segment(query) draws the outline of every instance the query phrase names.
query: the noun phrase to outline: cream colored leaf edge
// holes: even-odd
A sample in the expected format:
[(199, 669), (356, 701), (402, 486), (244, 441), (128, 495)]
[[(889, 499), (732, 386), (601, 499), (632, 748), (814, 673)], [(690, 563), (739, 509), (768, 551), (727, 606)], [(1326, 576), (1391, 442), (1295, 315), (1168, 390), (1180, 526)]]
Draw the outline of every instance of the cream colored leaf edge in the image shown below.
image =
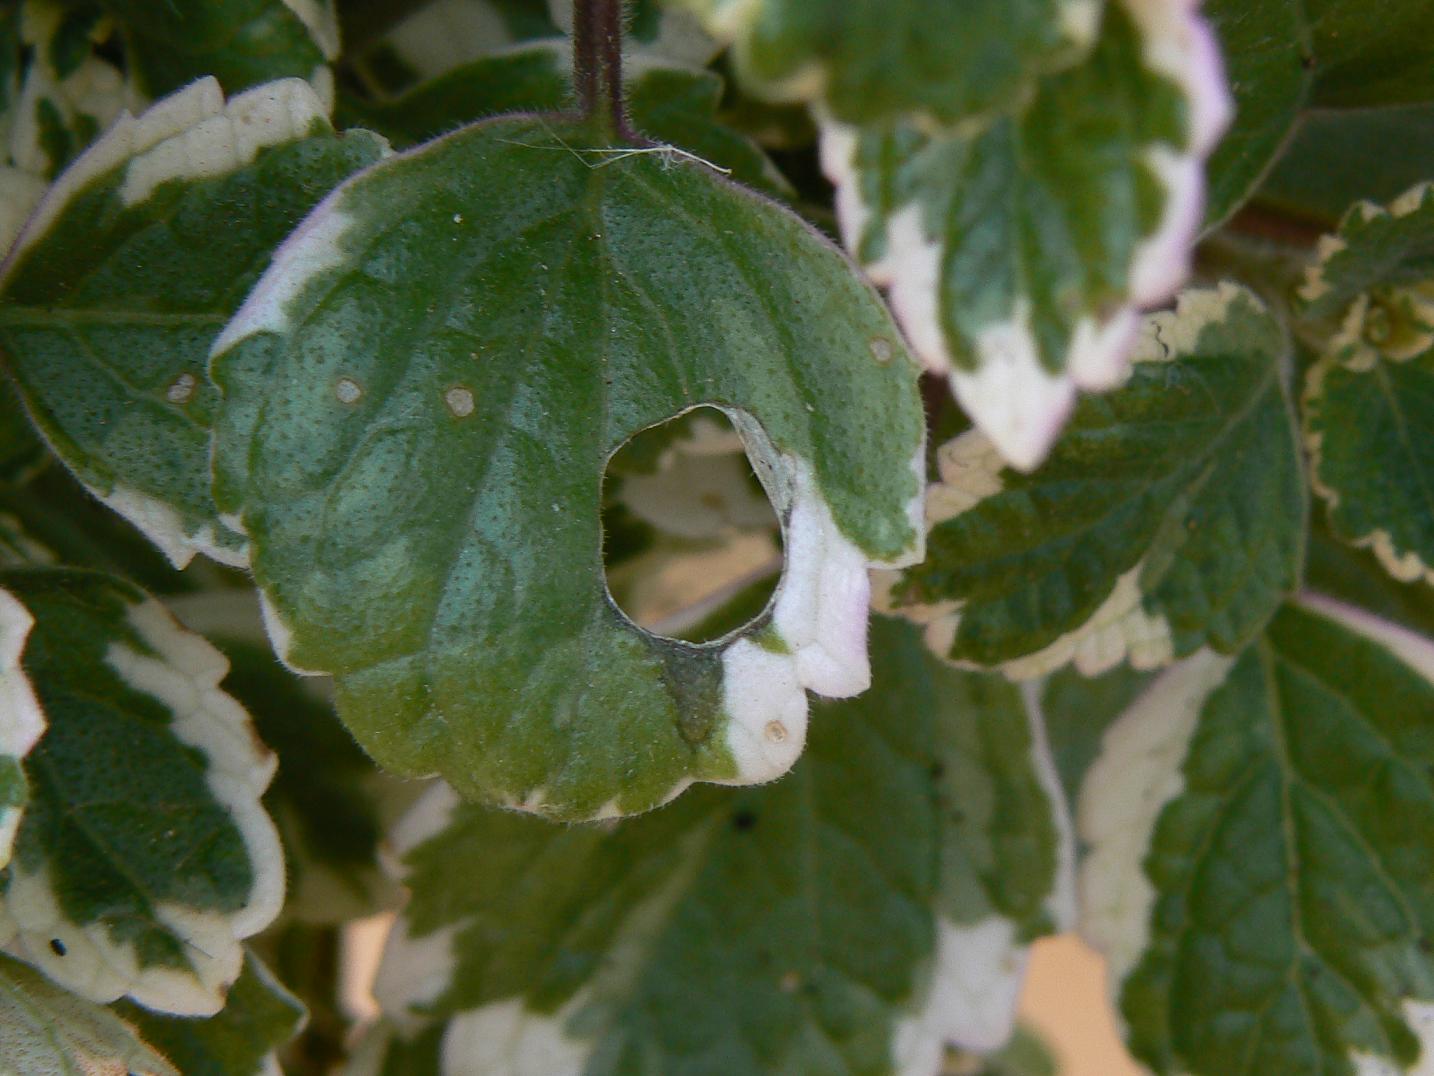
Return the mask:
[[(1434, 196), (1434, 182), (1425, 181), (1411, 187), (1392, 201), (1387, 207), (1367, 200), (1357, 201), (1345, 214), (1340, 228), (1356, 219), (1365, 224), (1380, 218), (1400, 219), (1428, 209)], [(1304, 279), (1295, 294), (1305, 304), (1315, 303), (1331, 293), (1333, 286), (1327, 276), (1328, 263), (1338, 254), (1348, 249), (1348, 241), (1338, 234), (1326, 234), (1321, 237), (1316, 245), (1315, 260), (1306, 270)]]
[[(694, 14), (717, 41), (734, 47), (738, 68), (742, 71), (748, 88), (770, 101), (782, 103), (806, 103), (820, 109), (831, 79), (826, 66), (819, 62), (812, 62), (780, 80), (754, 79), (750, 76), (750, 66), (744, 58), (747, 42), (764, 9), (791, 0), (671, 0), (671, 7)], [(1054, 0), (1055, 16), (1070, 53), (1088, 49), (1097, 34), (1102, 0)], [(916, 111), (907, 118), (924, 129), (939, 131), (944, 125), (924, 112)], [(989, 117), (977, 115), (963, 121), (963, 125), (980, 124)], [(943, 32), (941, 27), (933, 27), (933, 32)]]
[[(1310, 461), (1308, 470), (1311, 487), (1327, 504), (1331, 513), (1340, 506), (1343, 494), (1323, 475), (1323, 451), (1324, 433), (1316, 429), (1313, 420), (1315, 411), (1324, 395), (1326, 377), (1339, 361), (1332, 355), (1324, 355), (1307, 372), (1302, 404), (1304, 445)], [(1370, 550), (1390, 576), (1403, 583), (1423, 582), (1434, 585), (1434, 568), (1415, 550), (1398, 548), (1391, 533), (1384, 528), (1375, 528), (1363, 534), (1343, 540), (1357, 548)]]
[[(1078, 929), (1085, 940), (1106, 958), (1110, 996), (1118, 1000), (1124, 983), (1148, 949), (1157, 893), (1143, 866), (1158, 822), (1166, 806), (1185, 792), (1183, 769), (1206, 699), (1223, 684), (1236, 659), (1202, 650), (1163, 672), (1103, 734), (1100, 753), (1081, 783), (1076, 806), (1077, 834), (1087, 850), (1078, 872)], [(1434, 641), (1365, 611), (1307, 591), (1295, 599), (1299, 605), (1381, 645), (1416, 672), (1434, 684)], [(1422, 1044), (1422, 1054), (1413, 1067), (1405, 1068), (1380, 1057), (1356, 1052), (1351, 1058), (1359, 1076), (1434, 1076), (1434, 1002), (1411, 998), (1403, 1001), (1404, 1016)], [(1117, 1023), (1123, 1023), (1118, 1006), (1113, 1007)]]
[[(1185, 145), (1147, 145), (1141, 164), (1165, 190), (1164, 208), (1158, 222), (1136, 245), (1129, 262), (1129, 283), (1124, 302), (1108, 311), (1086, 316), (1076, 326), (1056, 374), (1041, 362), (1029, 300), (1019, 299), (1007, 320), (986, 325), (975, 335), (976, 368), (969, 371), (956, 362), (940, 317), (941, 239), (929, 237), (920, 201), (903, 206), (886, 221), (887, 254), (865, 268), (875, 283), (887, 289), (893, 309), (914, 350), (930, 371), (948, 377), (956, 399), (1012, 466), (1027, 472), (1041, 464), (1073, 408), (1077, 390), (1106, 391), (1120, 384), (1137, 337), (1140, 312), (1168, 301), (1185, 281), (1204, 206), (1204, 161), (1213, 150), (1233, 113), (1217, 42), (1198, 10), (1199, 0), (1109, 0), (1123, 5), (1144, 37), (1143, 59), (1150, 70), (1178, 86), (1189, 105)], [(846, 247), (856, 253), (874, 210), (863, 201), (859, 171), (853, 162), (860, 131), (820, 116), (822, 168), (836, 187), (837, 220)]]
[[(21, 602), (6, 591), (0, 590), (0, 756), (22, 761), (44, 732), (47, 722), (21, 660), (26, 643), (34, 622), (31, 615)], [(0, 869), (10, 862), (14, 840), (23, 812), (23, 807), (12, 807), (0, 812)]]
[(185, 944), (190, 967), (144, 966), (133, 946), (115, 940), (103, 923), (79, 924), (66, 918), (44, 862), (32, 868), (13, 861), (0, 915), (0, 933), (15, 953), (76, 994), (102, 1004), (126, 996), (151, 1009), (190, 1017), (216, 1014), (243, 967), (243, 940), (270, 925), (282, 907), (285, 883), (284, 859), (277, 832), (260, 800), (276, 769), (276, 758), (260, 741), (245, 710), (218, 686), (230, 669), (226, 658), (202, 638), (182, 628), (160, 604), (148, 598), (127, 610), (129, 624), (152, 653), (143, 653), (122, 642), (111, 643), (106, 663), (130, 688), (152, 698), (174, 716), (169, 727), (178, 740), (200, 751), (208, 763), (205, 778), (214, 801), (225, 808), (243, 841), (254, 880), (243, 904), (235, 912), (218, 912), (169, 902), (154, 909), (158, 922)]
[[(206, 77), (157, 102), (137, 117), (123, 111), (105, 134), (80, 155), (46, 192), (16, 238), (0, 270), (0, 289), (30, 248), (42, 239), (79, 195), (97, 181), (122, 174), (120, 197), (124, 206), (145, 202), (161, 184), (174, 180), (211, 178), (232, 173), (252, 162), (263, 149), (304, 138), (319, 124), (328, 125), (327, 109), (310, 84), (296, 77), (274, 81), (238, 94), (226, 102), (217, 80)], [(106, 489), (82, 475), (81, 480), (93, 494), (140, 529), (179, 570), (187, 566), (197, 552), (234, 567), (248, 566), (248, 547), (237, 535), (228, 535), (218, 519), (194, 527), (166, 500), (117, 482)], [(171, 388), (171, 400), (181, 402), (192, 389), (192, 376), (180, 375)]]
[[(1172, 631), (1166, 618), (1145, 608), (1140, 583), (1144, 559), (1118, 577), (1107, 597), (1086, 621), (1036, 652), (1001, 663), (996, 669), (1015, 682), (1041, 678), (1069, 664), (1084, 676), (1096, 676), (1126, 661), (1136, 670), (1147, 671), (1164, 667), (1174, 659)], [(925, 511), (927, 532), (1003, 491), (1002, 472), (1010, 465), (997, 445), (985, 434), (973, 428), (937, 450), (938, 481), (927, 488)], [(1137, 363), (1172, 362), (1193, 352), (1205, 328), (1223, 321), (1236, 301), (1257, 301), (1247, 290), (1226, 281), (1215, 287), (1190, 289), (1181, 294), (1174, 309), (1145, 316), (1124, 380)], [(874, 604), (879, 610), (904, 617), (924, 627), (927, 645), (937, 657), (960, 668), (990, 671), (986, 666), (950, 658), (965, 603), (950, 601), (932, 604), (898, 605), (891, 598), (891, 588), (901, 579), (898, 574), (881, 572), (874, 581)]]

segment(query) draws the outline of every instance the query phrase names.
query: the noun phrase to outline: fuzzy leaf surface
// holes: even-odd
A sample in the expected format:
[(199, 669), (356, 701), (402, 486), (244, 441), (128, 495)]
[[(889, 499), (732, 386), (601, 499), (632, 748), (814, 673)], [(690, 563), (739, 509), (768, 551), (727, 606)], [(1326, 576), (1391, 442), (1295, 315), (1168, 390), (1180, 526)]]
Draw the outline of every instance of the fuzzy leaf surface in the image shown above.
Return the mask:
[[(758, 782), (784, 773), (801, 751), (808, 689), (841, 696), (865, 689), (866, 566), (920, 557), (918, 461), (924, 440), (916, 370), (882, 304), (839, 254), (790, 213), (690, 161), (612, 152), (583, 126), (555, 118), (512, 118), (475, 125), (362, 173), (326, 200), (285, 247), (216, 346), (210, 369), (227, 399), (216, 432), (216, 499), (248, 533), (274, 639), (292, 668), (335, 674), (340, 716), (377, 761), (404, 774), (440, 772), (468, 796), (576, 818), (649, 809), (695, 780)], [(704, 403), (725, 410), (738, 427), (786, 529), (787, 570), (768, 616), (710, 646), (688, 646), (637, 629), (613, 606), (603, 583), (600, 482), (607, 458), (634, 433)]]
[(34, 969), (6, 954), (0, 954), (0, 1071), (17, 1074), (45, 1074), (49, 1076), (91, 1076), (96, 1073), (126, 1072), (135, 1076), (179, 1076), (179, 1071), (138, 1037), (134, 1029), (105, 1007), (80, 998), (60, 987)]
[(200, 549), (228, 563), (243, 563), (243, 539), (218, 521), (210, 492), (209, 438), (217, 396), (204, 371), (209, 346), (269, 261), (271, 252), (315, 203), (349, 173), (380, 158), (383, 140), (364, 132), (335, 135), (307, 84), (287, 79), (225, 101), (213, 79), (196, 83), (135, 119), (123, 119), (53, 187), (14, 248), (0, 278), (0, 342), (25, 404), (57, 453), (91, 491), (141, 528), (180, 567)]
[(1077, 388), (1106, 389), (1119, 382), (1137, 329), (1140, 309), (1167, 301), (1183, 281), (1200, 212), (1202, 163), (1224, 125), (1227, 105), (1216, 48), (1204, 22), (1178, 6), (1111, 0), (1091, 54), (1069, 70), (1041, 79), (1025, 109), (980, 128), (933, 134), (908, 121), (856, 127), (830, 121), (823, 130), (822, 163), (835, 185), (843, 241), (878, 283), (889, 288), (893, 308), (927, 369), (950, 377), (954, 394), (975, 423), (1014, 465), (1029, 471), (1043, 459), (1073, 404)]
[(1045, 466), (1029, 476), (1010, 469), (978, 431), (965, 434), (940, 450), (942, 480), (927, 493), (928, 559), (905, 572), (891, 589), (891, 606), (926, 624), (928, 641), (938, 655), (957, 663), (999, 668), (1015, 678), (1039, 675), (1072, 661), (1089, 676), (1127, 659), (1137, 668), (1154, 668), (1206, 644), (1231, 654), (1246, 644), (1299, 581), (1307, 505), (1293, 420), (1280, 380), (1280, 362), (1287, 346), (1280, 324), (1251, 294), (1229, 284), (1185, 293), (1175, 311), (1150, 316), (1127, 384), (1105, 397), (1085, 398)]
[(787, 779), (764, 788), (729, 792), (703, 788), (652, 814), (607, 827), (567, 827), (457, 802), (445, 787), (433, 792), (396, 831), (413, 895), (390, 942), (376, 989), (390, 1016), (408, 1027), (444, 1018), (444, 1074), (779, 1072), (932, 1073), (948, 1040), (994, 1050), (1010, 1032), (1025, 943), (1065, 921), (1063, 828), (1047, 762), (1018, 690), (998, 678), (944, 668), (927, 654), (911, 626), (880, 618), (872, 625), (877, 684), (859, 700), (820, 703), (809, 751)]
[(735, 43), (738, 72), (752, 89), (774, 99), (814, 101), (844, 123), (864, 123), (916, 117), (940, 127), (1014, 108), (1028, 92), (1036, 75), (1070, 65), (1090, 46), (1100, 14), (1101, 0), (968, 0), (957, 7), (934, 0), (668, 0), (697, 13), (715, 36)]
[(188, 1015), (216, 1013), (243, 960), (239, 941), (268, 925), (280, 908), (284, 885), (279, 839), (259, 800), (273, 773), (274, 757), (258, 742), (245, 711), (217, 688), (228, 667), (223, 657), (201, 638), (181, 628), (162, 607), (128, 584), (92, 573), (52, 569), (18, 569), (0, 573), (3, 585), (36, 620), (21, 660), (49, 723), (45, 734), (23, 762), (31, 791), (6, 877), (0, 921), (23, 957), (78, 994), (104, 1003), (126, 995), (151, 1008)]
[(1156, 1072), (1220, 1076), (1235, 1072), (1412, 1073), (1426, 1071), (1434, 1041), (1434, 894), (1428, 885), (1434, 850), (1434, 643), (1392, 625), (1323, 599), (1284, 606), (1260, 637), (1236, 659), (1203, 652), (1163, 674), (1109, 730), (1080, 795), (1080, 833), (1091, 849), (1082, 869), (1082, 930), (1107, 956), (1131, 1050)]

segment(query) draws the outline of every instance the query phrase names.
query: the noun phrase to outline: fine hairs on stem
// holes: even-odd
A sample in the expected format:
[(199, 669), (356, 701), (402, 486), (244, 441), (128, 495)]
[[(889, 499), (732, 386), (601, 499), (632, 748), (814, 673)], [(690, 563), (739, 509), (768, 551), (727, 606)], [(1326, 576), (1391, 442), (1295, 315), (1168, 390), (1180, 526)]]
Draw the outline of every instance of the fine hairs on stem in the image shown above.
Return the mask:
[(622, 57), (624, 0), (574, 0), (574, 80), (580, 109), (587, 118), (600, 121), (616, 139), (637, 140), (626, 115), (622, 77)]

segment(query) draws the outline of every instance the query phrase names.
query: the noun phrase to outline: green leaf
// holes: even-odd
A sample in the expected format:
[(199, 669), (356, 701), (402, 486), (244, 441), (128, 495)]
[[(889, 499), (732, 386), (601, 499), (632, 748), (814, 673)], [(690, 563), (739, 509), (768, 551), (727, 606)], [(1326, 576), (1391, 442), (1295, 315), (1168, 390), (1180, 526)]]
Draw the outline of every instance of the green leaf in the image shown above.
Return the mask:
[(274, 757), (259, 743), (245, 711), (218, 688), (228, 664), (205, 640), (179, 627), (162, 607), (128, 584), (88, 572), (34, 569), (0, 572), (0, 581), (36, 620), (21, 661), (48, 720), (48, 730), (24, 761), (31, 792), (4, 883), (3, 920), (19, 954), (75, 993), (104, 1003), (125, 995), (154, 1010), (204, 1015), (218, 1011), (243, 962), (240, 941), (265, 927), (280, 910), (284, 885), (279, 839), (259, 800), (274, 771)]
[(1357, 0), (1303, 0), (1313, 32), (1318, 71), (1314, 105), (1321, 107), (1353, 108), (1434, 101), (1434, 71), (1429, 63), (1428, 42), (1434, 30), (1434, 7), (1426, 0), (1390, 0), (1380, 5), (1377, 17), (1371, 17), (1371, 9)]
[(160, 1050), (186, 1076), (272, 1076), (279, 1071), (274, 1052), (297, 1034), (306, 1014), (303, 1004), (283, 987), (255, 956), (246, 953), (243, 972), (231, 988), (222, 1011), (209, 1018), (191, 1018), (157, 1015), (127, 1001), (116, 1004), (116, 1011), (135, 1026), (149, 1044)]
[(135, 524), (181, 568), (199, 549), (228, 564), (244, 563), (244, 540), (217, 520), (209, 487), (209, 428), (218, 399), (204, 372), (209, 346), (269, 260), (270, 253), (310, 208), (342, 178), (384, 153), (383, 141), (365, 132), (335, 136), (308, 84), (292, 79), (252, 90), (225, 103), (215, 80), (207, 79), (156, 105), (137, 119), (123, 118), (52, 187), (0, 271), (0, 342), (26, 405), (55, 451), (95, 495)]
[[(1288, 146), (1258, 192), (1259, 201), (1286, 212), (1336, 223), (1354, 201), (1387, 202), (1434, 173), (1434, 106), (1306, 113)], [(1397, 154), (1389, 152), (1391, 146), (1399, 147)]]
[(349, 1065), (343, 1069), (343, 1076), (430, 1076), (441, 1071), (442, 1025), (434, 1025), (416, 1034), (410, 1039), (404, 1038), (390, 1022), (381, 1020), (369, 1027), (353, 1051)]
[(216, 79), (228, 95), (287, 76), (312, 80), (332, 105), (332, 77), (325, 65), (339, 53), (338, 24), (331, 0), (185, 0), (181, 3), (166, 3), (149, 0), (99, 0), (123, 28), (130, 61), (143, 89), (153, 97), (163, 96), (206, 76)]
[(1333, 535), (1325, 519), (1327, 510), (1313, 512), (1307, 559), (1305, 583), (1311, 590), (1344, 603), (1355, 606), (1434, 638), (1434, 590), (1422, 582), (1403, 583), (1391, 577), (1372, 551), (1355, 549)]
[(1095, 49), (1079, 66), (1040, 81), (1027, 108), (984, 127), (931, 135), (910, 122), (857, 128), (829, 122), (823, 131), (822, 164), (836, 186), (841, 235), (876, 282), (889, 288), (892, 306), (928, 370), (950, 377), (954, 393), (973, 421), (1015, 466), (1029, 471), (1043, 459), (1072, 406), (1077, 388), (1107, 389), (1120, 382), (1142, 308), (1165, 303), (1183, 281), (1201, 211), (1202, 163), (1224, 126), (1228, 107), (1216, 47), (1206, 25), (1182, 4), (1114, 0), (1106, 7)]
[[(392, 100), (375, 102), (346, 101), (344, 110), (349, 121), (362, 123), (389, 138), (396, 148), (408, 147), (445, 134), (457, 125), (506, 112), (529, 111), (557, 112), (572, 106), (571, 50), (568, 44), (548, 41), (481, 58), (456, 68)], [(627, 73), (627, 103), (633, 126), (646, 136), (701, 158), (749, 185), (776, 195), (791, 196), (790, 186), (756, 144), (716, 120), (723, 80), (714, 73), (674, 66), (649, 58)]]
[(1308, 371), (1303, 399), (1304, 435), (1311, 462), (1310, 477), (1313, 488), (1329, 503), (1329, 524), (1336, 535), (1353, 545), (1371, 548), (1385, 569), (1402, 582), (1421, 579), (1434, 584), (1434, 439), (1434, 352), (1434, 347), (1407, 359), (1381, 358), (1352, 365), (1327, 355)]
[(132, 1076), (179, 1076), (178, 1070), (138, 1038), (133, 1029), (109, 1010), (67, 992), (25, 964), (0, 953), (0, 1069), (8, 1073), (53, 1076), (91, 1076), (96, 1073), (128, 1072)]
[(1314, 79), (1314, 61), (1304, 0), (1210, 0), (1200, 8), (1218, 37), (1235, 106), (1232, 123), (1208, 161), (1209, 188), (1205, 219), (1207, 229), (1222, 221), (1244, 203), (1285, 146), (1308, 99)]
[(819, 704), (809, 751), (787, 779), (743, 792), (700, 789), (659, 811), (614, 825), (566, 827), (459, 802), (444, 785), (433, 790), (395, 832), (412, 895), (389, 942), (376, 989), (389, 1017), (405, 1026), (447, 1019), (442, 1049), (449, 1071), (633, 1073), (934, 1072), (947, 1041), (992, 1050), (1009, 1036), (1027, 943), (1069, 915), (1067, 844), (1048, 758), (1019, 691), (998, 678), (945, 669), (925, 654), (912, 627), (880, 618), (873, 625), (876, 684), (859, 700)]
[(35, 620), (21, 602), (7, 592), (0, 590), (0, 869), (9, 863), (16, 833), (29, 796), (29, 787), (22, 763), (45, 730), (45, 717), (20, 659)]
[(1039, 675), (1072, 661), (1088, 676), (1127, 660), (1138, 669), (1154, 668), (1207, 644), (1222, 653), (1235, 653), (1250, 640), (1300, 579), (1307, 503), (1295, 432), (1280, 376), (1287, 347), (1280, 324), (1248, 291), (1226, 284), (1183, 294), (1175, 311), (1149, 317), (1128, 383), (1105, 398), (1085, 398), (1045, 466), (1029, 476), (1003, 466), (992, 445), (979, 432), (966, 433), (940, 450), (942, 481), (927, 491), (928, 559), (897, 578), (890, 599), (894, 608), (927, 625), (927, 639), (937, 654), (959, 664), (1000, 668), (1013, 678)]
[(1011, 1041), (999, 1051), (984, 1056), (962, 1051), (949, 1053), (941, 1076), (1058, 1076), (1057, 1066), (1048, 1049), (1037, 1036), (1023, 1028), (1018, 1027)]
[[(1341, 347), (1363, 342), (1377, 352), (1407, 357), (1425, 349), (1434, 341), (1434, 331), (1419, 322), (1434, 318), (1428, 307), (1434, 304), (1427, 287), (1434, 281), (1434, 182), (1415, 185), (1385, 207), (1367, 202), (1356, 203), (1345, 215), (1336, 234), (1322, 237), (1318, 247), (1319, 260), (1311, 266), (1299, 291), (1302, 315), (1310, 319), (1345, 318), (1344, 333), (1351, 339), (1335, 341)], [(1350, 310), (1361, 298), (1377, 307), (1373, 317), (1367, 306)], [(1410, 304), (1416, 308), (1406, 313), (1402, 308)]]
[(1082, 931), (1105, 953), (1133, 1054), (1157, 1072), (1223, 1076), (1232, 1073), (1409, 1073), (1426, 1071), (1434, 1044), (1434, 892), (1429, 885), (1434, 859), (1434, 643), (1327, 599), (1283, 607), (1262, 637), (1236, 659), (1203, 653), (1168, 671), (1112, 726), (1080, 793), (1080, 833), (1093, 849), (1082, 865)]
[[(558, 36), (562, 33), (553, 21), (546, 0), (430, 0), (407, 13), (356, 59), (347, 55), (346, 62), (354, 63), (367, 84), (382, 92), (393, 93), (411, 88), (416, 83), (438, 77), (454, 69), (527, 41)], [(353, 36), (354, 21), (347, 10), (343, 12), (346, 36)]]
[(747, 86), (773, 100), (813, 101), (843, 123), (865, 123), (910, 118), (943, 127), (1001, 112), (1022, 102), (1037, 75), (1068, 66), (1083, 54), (1095, 36), (1102, 6), (1100, 0), (966, 0), (958, 10), (940, 0), (667, 0), (670, 6), (693, 10), (718, 39), (735, 43), (738, 70)]
[[(674, 4), (659, 0), (629, 0), (625, 5), (626, 19), (624, 45), (628, 61), (640, 64), (649, 59), (672, 61), (693, 68), (706, 67), (724, 46), (705, 32), (700, 21), (693, 12), (682, 9), (681, 3)], [(547, 0), (550, 17), (563, 33), (572, 36), (574, 5), (566, 0)]]
[[(335, 675), (340, 716), (378, 762), (403, 774), (442, 773), (465, 795), (573, 819), (649, 809), (698, 779), (746, 783), (779, 776), (799, 755), (806, 727), (806, 689), (841, 696), (865, 689), (866, 565), (909, 562), (921, 555), (918, 472), (924, 434), (915, 370), (883, 306), (840, 255), (793, 215), (691, 161), (607, 146), (584, 127), (556, 116), (484, 122), (374, 167), (338, 189), (285, 246), (216, 345), (210, 369), (226, 398), (215, 437), (216, 501), (248, 534), (275, 644), (290, 667)], [(605, 460), (635, 432), (705, 403), (729, 414), (785, 525), (786, 576), (762, 619), (708, 646), (690, 646), (642, 632), (614, 610), (603, 585), (600, 507)]]

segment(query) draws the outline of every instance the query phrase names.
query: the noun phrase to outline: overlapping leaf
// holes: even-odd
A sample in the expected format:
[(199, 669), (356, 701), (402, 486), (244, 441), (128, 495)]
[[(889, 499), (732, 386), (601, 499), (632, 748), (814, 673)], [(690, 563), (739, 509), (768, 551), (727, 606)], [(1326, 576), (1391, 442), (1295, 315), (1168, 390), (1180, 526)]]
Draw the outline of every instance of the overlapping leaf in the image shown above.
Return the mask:
[(45, 730), (45, 718), (20, 660), (34, 619), (20, 602), (4, 591), (0, 591), (0, 869), (8, 864), (20, 818), (30, 794), (23, 766), (24, 759)]
[(1400, 580), (1434, 579), (1434, 455), (1429, 446), (1434, 402), (1434, 186), (1421, 183), (1385, 208), (1362, 202), (1347, 214), (1338, 234), (1321, 240), (1319, 262), (1310, 269), (1300, 293), (1308, 317), (1338, 324), (1318, 362), (1308, 372), (1303, 398), (1305, 439), (1311, 455), (1311, 484), (1329, 503), (1331, 528), (1346, 542), (1372, 548), (1383, 565)]
[[(450, 132), (458, 124), (506, 112), (527, 111), (558, 112), (572, 107), (570, 47), (564, 42), (545, 41), (487, 56), (459, 66), (393, 99), (371, 103), (345, 102), (347, 116), (385, 135), (400, 149)], [(722, 78), (710, 72), (678, 66), (646, 55), (629, 70), (626, 86), (627, 106), (634, 128), (645, 136), (677, 148), (673, 156), (693, 154), (747, 184), (771, 194), (790, 195), (790, 186), (756, 144), (717, 121), (716, 114), (722, 94)]]
[[(793, 216), (689, 160), (610, 145), (585, 126), (556, 117), (487, 121), (377, 166), (343, 186), (300, 227), (216, 345), (210, 369), (226, 397), (216, 434), (216, 498), (250, 537), (273, 638), (291, 667), (335, 674), (340, 715), (375, 759), (403, 773), (443, 773), (466, 795), (571, 818), (645, 810), (695, 780), (755, 782), (782, 774), (801, 752), (808, 690), (842, 696), (865, 688), (866, 565), (907, 562), (920, 555), (918, 464), (924, 445), (915, 369), (883, 307), (843, 258)], [(605, 461), (633, 432), (705, 403), (732, 417), (786, 528), (787, 571), (773, 603), (755, 623), (708, 646), (692, 647), (640, 631), (613, 608), (602, 582), (600, 500)]]
[(951, 126), (1009, 109), (1028, 95), (1036, 75), (1071, 65), (1093, 41), (1101, 11), (1101, 0), (970, 0), (958, 6), (929, 0), (668, 0), (667, 4), (696, 12), (717, 38), (734, 42), (739, 72), (750, 87), (774, 99), (817, 102), (841, 122), (856, 124), (915, 118), (931, 126)]
[(928, 560), (902, 574), (890, 588), (891, 606), (928, 625), (926, 638), (938, 655), (961, 664), (1000, 668), (1013, 677), (1038, 675), (1072, 660), (1083, 673), (1094, 674), (1127, 659), (1137, 668), (1153, 668), (1205, 645), (1233, 654), (1251, 639), (1300, 577), (1306, 508), (1294, 426), (1280, 378), (1286, 346), (1280, 325), (1249, 293), (1229, 285), (1184, 293), (1175, 311), (1150, 317), (1128, 383), (1107, 397), (1084, 399), (1047, 464), (1030, 476), (1005, 467), (990, 442), (973, 430), (940, 450), (941, 480), (927, 494)]
[(1263, 635), (1237, 659), (1203, 653), (1169, 670), (1110, 728), (1080, 795), (1080, 833), (1093, 849), (1082, 867), (1082, 931), (1106, 953), (1131, 1051), (1156, 1072), (1219, 1076), (1235, 1072), (1417, 1073), (1427, 1071), (1434, 1048), (1434, 896), (1428, 884), (1434, 855), (1434, 643), (1333, 602), (1312, 600), (1283, 608)]
[(141, 1040), (131, 1027), (108, 1009), (69, 993), (24, 963), (0, 953), (0, 1070), (10, 1073), (55, 1076), (90, 1076), (95, 1073), (126, 1073), (135, 1076), (179, 1076), (179, 1071)]
[(933, 134), (908, 121), (858, 127), (830, 122), (823, 133), (823, 163), (835, 185), (843, 239), (878, 283), (888, 287), (897, 317), (929, 370), (949, 375), (956, 398), (1011, 463), (1027, 471), (1041, 462), (1072, 406), (1077, 388), (1106, 389), (1119, 382), (1137, 329), (1139, 310), (1166, 301), (1185, 279), (1188, 253), (1201, 217), (1203, 161), (1224, 126), (1228, 106), (1214, 39), (1186, 0), (1111, 0), (1092, 53), (1073, 69), (1042, 79), (1025, 109), (980, 128)]
[(989, 1050), (1009, 1035), (1025, 945), (1037, 934), (1060, 927), (1069, 911), (1062, 809), (1039, 732), (1016, 689), (995, 677), (946, 669), (924, 653), (915, 630), (895, 620), (873, 624), (876, 684), (861, 700), (820, 704), (809, 752), (786, 780), (756, 791), (699, 790), (652, 814), (609, 827), (555, 827), (543, 821), (458, 803), (442, 786), (421, 803), (396, 834), (413, 894), (386, 953), (377, 988), (390, 1016), (407, 1028), (447, 1020), (441, 1047), (426, 1037), (445, 1074), (652, 1073), (815, 1071), (933, 1073), (948, 1041)]
[(123, 28), (129, 59), (144, 91), (157, 98), (205, 77), (215, 77), (228, 95), (262, 84), (289, 77), (314, 80), (320, 92), (332, 104), (332, 79), (325, 64), (339, 53), (339, 34), (333, 0), (186, 0), (182, 3), (154, 3), (147, 0), (98, 0)]
[(274, 1076), (279, 1073), (275, 1052), (298, 1032), (306, 1015), (303, 1004), (273, 978), (268, 969), (252, 953), (246, 955), (242, 973), (230, 989), (223, 1010), (206, 1020), (157, 1015), (129, 1002), (118, 1003), (114, 1008), (127, 1020), (133, 1024), (149, 1045), (158, 1050), (185, 1076)]
[(228, 663), (202, 639), (180, 628), (161, 607), (127, 584), (87, 572), (37, 569), (0, 573), (3, 584), (36, 621), (21, 659), (49, 726), (23, 763), (31, 791), (4, 884), (0, 921), (20, 954), (70, 990), (98, 1002), (126, 995), (151, 1008), (183, 1014), (214, 1014), (241, 968), (241, 940), (265, 927), (279, 910), (284, 886), (282, 855), (274, 828), (259, 802), (275, 766), (237, 702), (217, 689)]
[(243, 562), (244, 541), (217, 519), (209, 488), (209, 428), (217, 398), (204, 373), (208, 348), (282, 240), (306, 211), (345, 176), (385, 152), (381, 139), (363, 132), (334, 135), (313, 92), (300, 79), (278, 82), (225, 101), (212, 78), (194, 84), (135, 119), (124, 117), (52, 187), (0, 272), (0, 342), (27, 407), (58, 454), (92, 491), (144, 531), (180, 567), (200, 549), (230, 564)]
[(1207, 226), (1223, 221), (1245, 200), (1284, 147), (1309, 98), (1314, 79), (1313, 47), (1303, 0), (1208, 0), (1201, 9), (1218, 38), (1235, 107), (1230, 126), (1208, 162), (1209, 188), (1205, 217)]

